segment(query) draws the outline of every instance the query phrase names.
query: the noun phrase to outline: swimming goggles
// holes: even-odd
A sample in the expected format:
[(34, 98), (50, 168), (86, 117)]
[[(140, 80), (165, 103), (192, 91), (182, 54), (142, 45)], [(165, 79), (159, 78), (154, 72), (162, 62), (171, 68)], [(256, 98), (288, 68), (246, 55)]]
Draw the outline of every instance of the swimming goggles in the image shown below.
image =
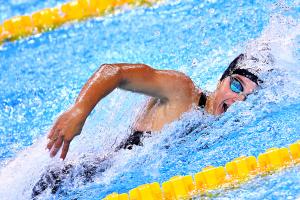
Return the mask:
[(244, 89), (244, 88), (241, 83), (237, 78), (230, 76), (230, 89), (234, 92), (238, 94), (239, 94), (243, 93)]
[[(241, 82), (238, 78), (236, 78), (233, 76), (229, 76), (230, 78), (230, 87), (231, 91), (235, 93), (244, 97), (243, 101), (244, 100), (246, 100), (249, 95), (257, 92), (257, 89), (255, 89), (249, 93), (245, 93), (244, 90), (244, 88)], [(256, 87), (260, 87), (259, 85)]]

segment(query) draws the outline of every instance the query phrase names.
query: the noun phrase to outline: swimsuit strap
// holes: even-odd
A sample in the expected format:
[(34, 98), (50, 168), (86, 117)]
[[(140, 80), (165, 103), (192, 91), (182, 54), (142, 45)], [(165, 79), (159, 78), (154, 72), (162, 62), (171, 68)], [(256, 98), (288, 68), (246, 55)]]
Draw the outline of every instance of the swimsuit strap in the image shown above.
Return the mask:
[(198, 106), (202, 108), (204, 108), (207, 100), (207, 97), (205, 93), (203, 92), (202, 91), (199, 101)]

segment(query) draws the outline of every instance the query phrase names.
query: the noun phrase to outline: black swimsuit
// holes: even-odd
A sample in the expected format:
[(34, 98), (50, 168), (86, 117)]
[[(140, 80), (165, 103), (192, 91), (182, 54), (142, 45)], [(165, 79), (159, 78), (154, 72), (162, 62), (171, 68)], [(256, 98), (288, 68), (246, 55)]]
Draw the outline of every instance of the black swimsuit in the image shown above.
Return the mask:
[[(32, 191), (32, 199), (36, 199), (43, 191), (49, 188), (54, 195), (60, 187), (66, 177), (71, 174), (74, 167), (74, 165), (69, 164), (60, 169), (48, 169), (48, 171), (44, 173), (40, 179), (35, 185)], [(93, 182), (93, 177), (98, 171), (102, 172), (106, 170), (110, 166), (109, 159), (105, 158), (103, 159), (97, 160), (93, 163), (86, 163), (82, 165), (83, 171), (79, 174), (85, 182)], [(119, 151), (121, 149), (127, 149), (131, 150), (134, 145), (142, 146), (142, 139), (147, 136), (151, 136), (151, 131), (134, 131), (129, 137), (118, 146), (116, 147), (115, 152)], [(207, 98), (205, 94), (201, 93), (198, 106), (204, 109), (206, 102)]]

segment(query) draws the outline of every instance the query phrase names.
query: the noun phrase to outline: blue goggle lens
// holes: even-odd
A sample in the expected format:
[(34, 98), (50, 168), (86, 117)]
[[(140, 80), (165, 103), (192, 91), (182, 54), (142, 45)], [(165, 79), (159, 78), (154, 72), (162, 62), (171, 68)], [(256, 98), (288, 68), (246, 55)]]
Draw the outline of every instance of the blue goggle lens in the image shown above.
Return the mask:
[(235, 78), (231, 78), (231, 80), (230, 87), (232, 91), (236, 93), (240, 93), (243, 92), (243, 87), (241, 83)]

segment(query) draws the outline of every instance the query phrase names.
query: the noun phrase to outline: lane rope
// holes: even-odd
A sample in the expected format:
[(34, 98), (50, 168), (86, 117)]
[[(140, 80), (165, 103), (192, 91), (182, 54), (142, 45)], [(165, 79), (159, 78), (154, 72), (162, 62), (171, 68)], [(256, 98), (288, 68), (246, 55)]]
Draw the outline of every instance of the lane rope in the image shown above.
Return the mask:
[(76, 21), (83, 20), (89, 18), (103, 15), (107, 13), (111, 13), (117, 8), (125, 5), (126, 4), (133, 6), (144, 5), (150, 5), (157, 1), (153, 0), (76, 0), (74, 1), (68, 2), (56, 7), (52, 8), (47, 8), (36, 12), (29, 15), (18, 16), (5, 20), (0, 26), (0, 44), (6, 41), (10, 41), (47, 31), (54, 29), (68, 22), (72, 21)]
[(161, 185), (157, 182), (141, 185), (131, 190), (127, 193), (120, 194), (116, 193), (113, 193), (105, 197), (104, 200), (166, 200), (189, 199), (203, 195), (205, 195), (214, 190), (225, 188), (231, 188), (240, 184), (259, 175), (266, 175), (300, 163), (300, 140), (295, 143), (289, 145), (289, 149), (285, 147), (283, 148), (270, 148), (263, 153), (259, 154), (257, 158), (253, 156), (243, 156), (235, 159), (227, 163), (223, 166), (216, 167), (210, 166), (206, 167), (194, 175), (180, 176), (175, 176), (164, 182)]

